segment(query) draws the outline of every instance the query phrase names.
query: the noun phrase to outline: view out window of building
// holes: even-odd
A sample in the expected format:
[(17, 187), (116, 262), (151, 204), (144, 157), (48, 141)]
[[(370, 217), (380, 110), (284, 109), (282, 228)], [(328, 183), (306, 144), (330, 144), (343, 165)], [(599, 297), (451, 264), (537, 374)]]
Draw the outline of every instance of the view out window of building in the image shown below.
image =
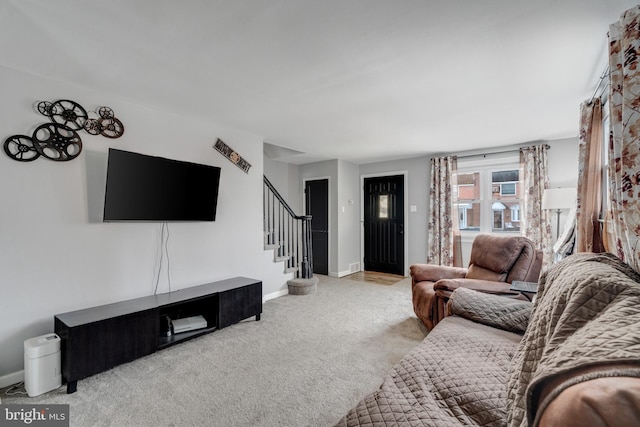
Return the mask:
[(476, 171), (471, 173), (466, 173), (458, 174), (457, 179), (458, 183), (457, 190), (457, 202), (458, 213), (460, 220), (459, 226), (460, 230), (467, 230), (480, 231), (481, 204), (480, 201), (480, 176)]
[(522, 186), (519, 165), (514, 164), (500, 167), (493, 166), (479, 167), (474, 170), (460, 170), (457, 177), (456, 197), (460, 230), (487, 232), (520, 232)]
[(514, 211), (513, 207), (520, 205), (520, 176), (519, 169), (492, 171), (491, 176), (492, 197), (493, 225), (492, 231), (496, 232), (503, 231), (520, 231), (519, 217), (514, 218), (512, 214)]
[(511, 217), (512, 221), (516, 221), (518, 222), (520, 221), (519, 210), (519, 204), (517, 204), (511, 206)]

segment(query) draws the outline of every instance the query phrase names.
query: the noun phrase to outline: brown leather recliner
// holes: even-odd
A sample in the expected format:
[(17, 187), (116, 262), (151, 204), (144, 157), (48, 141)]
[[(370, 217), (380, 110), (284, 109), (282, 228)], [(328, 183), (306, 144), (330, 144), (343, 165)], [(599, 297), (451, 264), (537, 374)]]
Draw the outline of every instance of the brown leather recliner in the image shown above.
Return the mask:
[(443, 266), (427, 264), (414, 264), (409, 268), (412, 279), (412, 296), (414, 312), (430, 330), (443, 318), (447, 315), (447, 303), (452, 292), (460, 286), (487, 293), (497, 294), (520, 299), (527, 299), (522, 293), (509, 290), (511, 282), (515, 280), (531, 282), (537, 282), (539, 277), (542, 264), (542, 252), (535, 249), (532, 241), (522, 236), (505, 236), (489, 234), (479, 234), (473, 241), (469, 264), (467, 268)]

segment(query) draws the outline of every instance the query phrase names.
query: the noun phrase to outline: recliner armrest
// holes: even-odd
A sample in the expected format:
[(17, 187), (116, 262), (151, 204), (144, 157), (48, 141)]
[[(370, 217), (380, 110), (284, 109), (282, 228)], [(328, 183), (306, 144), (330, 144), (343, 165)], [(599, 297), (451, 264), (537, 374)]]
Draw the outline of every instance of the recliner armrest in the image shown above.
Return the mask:
[(410, 266), (410, 272), (413, 282), (428, 281), (436, 282), (441, 279), (450, 278), (464, 278), (467, 272), (467, 268), (444, 266), (429, 264), (415, 264)]
[(593, 379), (570, 386), (564, 390), (548, 404), (539, 418), (538, 427), (580, 427), (584, 426), (597, 427), (606, 427), (610, 426), (623, 427), (629, 427), (638, 426), (640, 422), (640, 378), (630, 377), (606, 377)]
[(439, 279), (434, 285), (435, 291), (442, 290), (453, 292), (456, 289), (461, 288), (465, 288), (491, 294), (510, 295), (520, 295), (520, 292), (510, 290), (511, 284), (507, 282), (500, 282), (478, 279), (456, 278)]

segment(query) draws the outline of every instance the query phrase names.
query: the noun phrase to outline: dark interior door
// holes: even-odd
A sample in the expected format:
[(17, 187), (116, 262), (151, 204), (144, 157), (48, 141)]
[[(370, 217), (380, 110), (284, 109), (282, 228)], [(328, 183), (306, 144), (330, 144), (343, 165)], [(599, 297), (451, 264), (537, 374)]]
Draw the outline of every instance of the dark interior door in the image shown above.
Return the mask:
[(369, 271), (383, 272), (404, 275), (404, 175), (382, 177), (365, 178), (364, 183), (364, 270)]
[(306, 181), (305, 188), (305, 213), (312, 216), (311, 223), (311, 232), (313, 260), (313, 273), (328, 275), (328, 179)]

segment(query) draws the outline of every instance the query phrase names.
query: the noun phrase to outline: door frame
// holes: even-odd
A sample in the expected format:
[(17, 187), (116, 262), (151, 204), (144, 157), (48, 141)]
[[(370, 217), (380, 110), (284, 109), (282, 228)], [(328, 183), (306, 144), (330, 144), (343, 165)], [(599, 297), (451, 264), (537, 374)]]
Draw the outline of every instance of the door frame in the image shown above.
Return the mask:
[(360, 259), (361, 271), (364, 271), (364, 256), (365, 252), (364, 231), (364, 212), (365, 196), (364, 183), (366, 178), (372, 178), (403, 175), (404, 183), (404, 216), (403, 220), (404, 224), (404, 243), (403, 241), (404, 258), (403, 275), (407, 278), (409, 269), (408, 260), (408, 238), (410, 230), (409, 226), (408, 217), (409, 210), (408, 207), (408, 170), (403, 170), (401, 171), (395, 171), (375, 173), (365, 174), (360, 174), (360, 252), (361, 250)]
[(307, 215), (306, 208), (306, 196), (305, 192), (307, 180), (308, 181), (327, 180), (327, 203), (328, 223), (327, 227), (328, 239), (327, 246), (328, 244), (328, 275), (331, 276), (331, 270), (332, 264), (331, 260), (332, 254), (332, 233), (331, 235), (332, 226), (331, 228), (333, 217), (332, 219), (331, 200), (331, 176), (321, 176), (319, 177), (309, 177), (303, 178), (302, 183), (302, 191), (301, 189), (302, 197), (302, 205), (303, 215)]

